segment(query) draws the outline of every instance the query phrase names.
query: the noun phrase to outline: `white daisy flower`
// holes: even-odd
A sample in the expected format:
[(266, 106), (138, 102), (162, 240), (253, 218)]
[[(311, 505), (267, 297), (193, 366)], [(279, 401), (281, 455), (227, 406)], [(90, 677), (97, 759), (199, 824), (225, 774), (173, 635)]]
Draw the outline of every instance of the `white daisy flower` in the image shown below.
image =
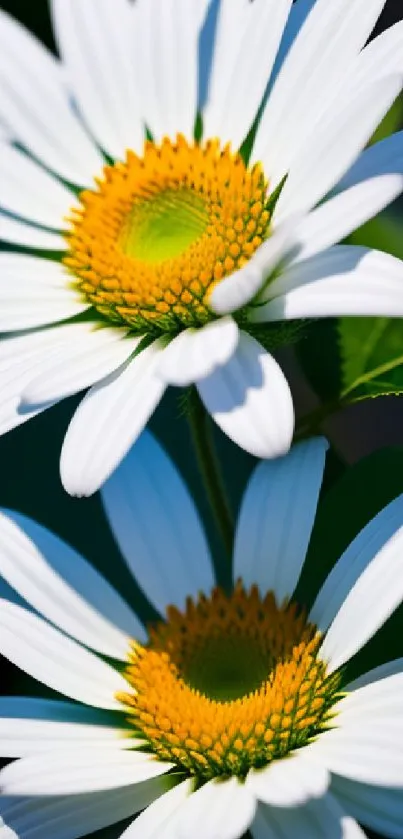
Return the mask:
[(254, 839), (308, 837), (315, 839), (357, 839), (364, 836), (355, 819), (396, 839), (403, 836), (403, 706), (401, 701), (403, 659), (387, 663), (347, 685), (342, 669), (391, 614), (403, 598), (403, 495), (390, 504), (354, 539), (325, 582), (308, 615), (293, 598), (309, 542), (324, 469), (326, 443), (322, 438), (299, 444), (283, 459), (258, 464), (245, 492), (235, 537), (233, 587), (228, 593), (217, 587), (205, 534), (188, 491), (166, 454), (147, 431), (103, 489), (103, 502), (113, 533), (130, 570), (160, 616), (148, 631), (112, 587), (82, 557), (41, 526), (15, 513), (0, 514), (0, 573), (31, 609), (4, 598), (0, 602), (0, 651), (24, 671), (75, 702), (9, 697), (0, 698), (0, 755), (17, 759), (0, 772), (0, 813), (6, 825), (21, 839), (74, 839), (144, 810), (121, 836), (128, 839), (238, 839), (249, 828)]
[(60, 470), (68, 492), (88, 495), (101, 486), (140, 434), (168, 385), (196, 385), (206, 408), (229, 438), (260, 459), (285, 454), (292, 440), (294, 419), (290, 389), (277, 363), (256, 336), (269, 347), (295, 333), (295, 319), (341, 315), (403, 316), (403, 264), (387, 254), (336, 244), (393, 200), (403, 188), (402, 132), (362, 153), (362, 149), (402, 88), (403, 23), (365, 45), (386, 0), (238, 0), (85, 0), (50, 0), (60, 62), (7, 14), (0, 12), (0, 117), (5, 134), (1, 143), (1, 239), (35, 250), (1, 254), (0, 332), (12, 334), (0, 348), (0, 432), (6, 432), (64, 397), (90, 386), (67, 431)]

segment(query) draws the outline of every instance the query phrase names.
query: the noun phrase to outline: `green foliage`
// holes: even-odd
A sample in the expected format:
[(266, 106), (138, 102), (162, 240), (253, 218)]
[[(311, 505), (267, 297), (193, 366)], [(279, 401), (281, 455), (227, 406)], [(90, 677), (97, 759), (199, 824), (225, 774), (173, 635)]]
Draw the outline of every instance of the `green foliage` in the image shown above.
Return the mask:
[[(389, 320), (384, 318), (354, 319), (343, 318), (338, 323), (340, 356), (342, 368), (342, 385), (349, 401), (378, 396), (403, 393), (403, 325), (401, 319)], [(370, 221), (350, 236), (349, 243), (356, 245), (366, 245), (389, 253), (403, 260), (403, 240), (401, 220), (383, 215)], [(395, 122), (393, 130), (399, 127), (399, 122), (403, 116), (403, 100), (401, 96), (386, 119), (390, 123), (383, 125), (384, 135), (381, 131), (378, 140), (392, 131), (390, 121), (394, 116)]]
[[(245, 324), (245, 331), (261, 343), (264, 348), (269, 352), (273, 351), (282, 346), (290, 345), (299, 341), (307, 328), (307, 321), (286, 321), (277, 323), (257, 324), (253, 324), (249, 323)], [(239, 322), (240, 327), (242, 328), (242, 322)]]
[(403, 325), (401, 319), (373, 318), (339, 318), (313, 324), (305, 338), (297, 345), (297, 354), (302, 367), (311, 385), (322, 401), (335, 407), (379, 396), (403, 394)]
[(339, 320), (338, 327), (343, 389), (342, 398), (351, 401), (391, 394), (403, 394), (403, 325), (401, 319), (371, 318), (344, 318)]
[[(376, 452), (345, 471), (341, 478), (325, 493), (319, 507), (307, 557), (297, 592), (299, 602), (305, 603), (309, 607), (327, 576), (340, 556), (359, 532), (374, 516), (403, 491), (403, 447), (395, 447)], [(388, 660), (401, 656), (401, 640), (403, 636), (403, 606), (401, 606), (377, 634), (354, 659), (348, 666), (348, 677), (352, 678)]]

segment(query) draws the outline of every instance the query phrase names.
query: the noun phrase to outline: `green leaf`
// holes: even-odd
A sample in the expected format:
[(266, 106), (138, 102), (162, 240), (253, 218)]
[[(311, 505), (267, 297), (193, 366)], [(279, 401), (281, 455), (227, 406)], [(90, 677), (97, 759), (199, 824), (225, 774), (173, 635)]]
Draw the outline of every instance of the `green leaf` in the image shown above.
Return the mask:
[[(348, 401), (355, 401), (370, 397), (394, 394), (399, 395), (403, 393), (403, 326), (400, 319), (371, 318), (365, 319), (353, 319), (343, 318), (338, 321), (339, 346), (342, 374), (342, 390)], [(350, 237), (349, 242), (358, 245), (365, 245), (388, 252), (403, 260), (403, 242), (401, 221), (388, 216), (382, 216), (367, 223)]]
[(339, 342), (341, 358), (342, 380), (342, 398), (349, 402), (361, 400), (365, 398), (392, 394), (396, 395), (403, 394), (403, 327), (401, 319), (371, 318), (341, 318), (338, 323)]
[[(403, 491), (403, 447), (392, 447), (371, 454), (344, 472), (342, 476), (324, 495), (320, 503), (306, 561), (295, 598), (309, 608), (324, 581), (339, 558), (355, 537), (369, 521)], [(402, 605), (348, 666), (348, 678), (353, 677), (384, 662), (402, 656), (403, 608)]]
[(259, 324), (244, 323), (242, 318), (237, 317), (236, 319), (240, 327), (243, 328), (253, 337), (269, 352), (274, 351), (280, 347), (297, 343), (304, 334), (307, 327), (308, 321), (298, 320), (286, 322)]

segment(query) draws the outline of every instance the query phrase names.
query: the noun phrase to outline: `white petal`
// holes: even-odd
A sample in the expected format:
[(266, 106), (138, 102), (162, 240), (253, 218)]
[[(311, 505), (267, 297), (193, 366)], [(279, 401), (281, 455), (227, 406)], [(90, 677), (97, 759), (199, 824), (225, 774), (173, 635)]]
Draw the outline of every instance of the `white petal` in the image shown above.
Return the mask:
[(43, 752), (55, 751), (68, 748), (75, 749), (79, 748), (90, 749), (132, 749), (138, 743), (130, 735), (130, 731), (114, 726), (99, 725), (92, 723), (55, 722), (46, 720), (26, 719), (3, 716), (2, 704), (0, 700), (0, 709), (2, 713), (0, 721), (0, 754), (4, 757), (25, 757)]
[(108, 479), (143, 429), (163, 394), (165, 386), (156, 375), (156, 369), (163, 344), (159, 338), (133, 359), (91, 389), (81, 403), (70, 424), (65, 438), (61, 456), (61, 477), (65, 488), (72, 495), (91, 495)]
[(388, 721), (389, 716), (400, 716), (403, 722), (403, 710), (401, 700), (403, 685), (403, 670), (388, 676), (348, 693), (348, 688), (344, 688), (347, 694), (333, 707), (337, 716), (337, 725), (342, 727), (353, 726), (360, 725), (363, 719), (370, 717), (373, 722), (380, 722)]
[(375, 787), (351, 781), (335, 775), (332, 782), (332, 792), (346, 811), (359, 821), (369, 827), (392, 839), (403, 839), (403, 796), (401, 790)]
[(204, 0), (195, 3), (188, 0), (164, 0), (163, 5), (157, 0), (138, 0), (134, 10), (134, 47), (136, 54), (137, 83), (141, 80), (143, 118), (157, 142), (164, 136), (175, 137), (179, 131), (189, 139), (193, 139), (193, 131), (196, 117), (198, 92), (198, 40), (208, 3)]
[(15, 138), (47, 166), (69, 181), (84, 185), (93, 185), (93, 175), (99, 174), (104, 160), (82, 127), (71, 106), (68, 94), (64, 86), (64, 74), (61, 66), (48, 50), (22, 26), (2, 11), (0, 15), (0, 117)]
[(377, 631), (403, 601), (403, 526), (384, 546), (367, 566), (352, 588), (329, 628), (320, 651), (321, 656), (328, 660), (332, 671), (339, 667), (351, 658)]
[[(38, 287), (41, 285), (32, 283), (32, 288), (21, 283), (18, 290), (13, 294), (0, 294), (0, 304), (1, 308), (0, 321), (0, 332), (7, 332), (28, 329), (63, 321), (76, 316), (89, 308), (88, 304), (80, 302), (76, 294), (68, 289), (61, 289), (48, 293)], [(4, 299), (8, 296), (15, 299)]]
[(82, 340), (82, 335), (93, 329), (93, 325), (86, 322), (77, 322), (66, 324), (58, 324), (51, 328), (28, 332), (11, 334), (3, 338), (0, 343), (0, 374), (14, 368), (15, 369), (31, 360), (36, 356), (43, 359), (50, 353), (57, 352), (61, 346), (69, 344)]
[(403, 672), (403, 658), (399, 658), (381, 665), (362, 675), (346, 686), (345, 691), (349, 693), (367, 685), (369, 685), (393, 675)]
[(294, 42), (282, 66), (259, 125), (253, 151), (253, 161), (261, 160), (274, 187), (290, 169), (291, 164), (309, 135), (315, 136), (318, 131), (318, 123), (326, 109), (331, 106), (333, 97), (348, 75), (351, 64), (368, 38), (386, 0), (341, 0), (331, 3), (326, 0), (317, 0), (303, 27)]
[[(63, 264), (58, 261), (10, 252), (4, 252), (0, 254), (0, 267), (2, 282), (5, 286), (4, 280), (10, 280), (10, 285), (21, 284), (25, 292), (25, 286), (37, 284), (41, 284), (43, 288), (48, 290), (66, 288), (71, 284), (71, 276)], [(6, 299), (7, 289), (1, 290)]]
[(312, 762), (305, 758), (303, 749), (288, 757), (273, 762), (263, 769), (250, 771), (246, 779), (246, 786), (261, 802), (274, 807), (294, 807), (302, 805), (312, 798), (321, 798), (326, 792), (330, 782), (330, 776), (326, 768)]
[(76, 749), (53, 752), (23, 758), (10, 764), (0, 772), (0, 785), (3, 795), (73, 795), (112, 789), (139, 783), (164, 774), (172, 768), (172, 764), (157, 761), (151, 754), (135, 751), (121, 751), (109, 748), (103, 752), (98, 749), (81, 747)]
[(382, 76), (398, 73), (403, 73), (403, 22), (400, 21), (376, 37), (359, 55), (351, 70), (349, 81), (349, 88), (353, 92), (362, 86), (367, 85)]
[(268, 307), (259, 304), (267, 301), (273, 305), (277, 302), (276, 298), (290, 297), (293, 292), (305, 292), (317, 287), (319, 283), (337, 280), (338, 284), (350, 284), (354, 281), (358, 272), (369, 269), (375, 273), (387, 268), (390, 277), (398, 277), (398, 267), (402, 262), (388, 255), (384, 261), (385, 253), (363, 247), (344, 245), (336, 245), (313, 257), (286, 267), (263, 291), (255, 305), (254, 319), (263, 320), (263, 316), (257, 315), (261, 309), (264, 313)]
[(292, 6), (276, 58), (275, 64), (273, 69), (268, 88), (268, 93), (270, 93), (287, 56), (293, 44), (301, 29), (317, 0), (295, 0)]
[(113, 725), (114, 720), (101, 712), (71, 703), (20, 697), (0, 697), (0, 753), (3, 757), (16, 758), (59, 749), (83, 747), (88, 748), (110, 748), (121, 749), (133, 748), (137, 742), (131, 735), (131, 730)]
[(89, 307), (88, 302), (83, 302), (78, 292), (69, 286), (69, 275), (61, 263), (15, 253), (1, 253), (0, 258), (0, 272), (1, 276), (0, 295), (0, 332), (8, 332), (36, 327), (73, 317)]
[[(245, 22), (250, 16), (247, 0), (233, 0), (232, 3), (227, 0), (212, 0), (206, 20), (207, 36), (209, 42), (207, 60), (202, 44), (200, 49), (201, 72), (205, 89), (203, 105), (207, 105), (207, 99), (212, 97), (214, 93), (214, 98), (222, 95), (222, 89), (228, 81), (228, 75), (231, 71), (242, 40), (245, 27)], [(216, 71), (220, 64), (220, 72)], [(206, 31), (204, 35), (206, 39)]]
[(63, 237), (56, 233), (47, 231), (30, 225), (2, 214), (0, 214), (0, 240), (23, 247), (56, 251), (62, 251), (67, 249), (67, 244)]
[(0, 818), (0, 839), (20, 839), (17, 835), (11, 828), (4, 824), (4, 823), (1, 817)]
[(220, 781), (216, 780), (210, 781), (189, 797), (182, 807), (175, 835), (180, 839), (207, 839), (238, 839), (247, 830), (253, 819), (256, 805), (254, 797), (237, 778), (232, 777), (228, 780)]
[[(84, 795), (58, 797), (54, 796), (26, 798), (11, 797), (2, 799), (1, 807), (6, 819), (18, 832), (18, 839), (76, 839), (129, 817), (145, 807), (166, 790), (166, 779), (160, 777), (135, 785)], [(3, 839), (8, 839), (7, 834)]]
[(221, 0), (207, 105), (203, 117), (203, 130), (206, 137), (219, 137), (223, 140), (231, 142), (236, 149), (241, 145), (253, 123), (264, 95), (291, 6), (293, 0), (257, 0), (253, 3), (245, 2), (234, 4), (234, 0)]
[(120, 674), (107, 664), (69, 638), (63, 635), (40, 618), (20, 607), (3, 600), (0, 603), (0, 652), (18, 667), (47, 686), (71, 698), (96, 707), (116, 710), (122, 708), (115, 698), (115, 693), (127, 690), (127, 683)]
[(135, 445), (102, 489), (102, 498), (107, 516), (118, 545), (134, 577), (155, 607), (164, 614), (168, 604), (176, 604), (180, 609), (184, 607), (188, 596), (197, 596), (200, 591), (209, 592), (214, 586), (214, 577), (208, 545), (195, 505), (182, 479), (170, 459), (156, 440), (149, 432), (145, 430)]
[(304, 144), (292, 165), (289, 175), (276, 207), (275, 214), (278, 221), (283, 220), (293, 213), (307, 211), (317, 204), (334, 186), (351, 166), (370, 138), (373, 132), (400, 93), (403, 81), (401, 76), (387, 76), (360, 91), (339, 110), (335, 114), (331, 111), (323, 119), (312, 137)]
[(365, 783), (389, 787), (403, 787), (403, 751), (402, 746), (403, 726), (401, 718), (392, 717), (383, 723), (369, 718), (355, 719), (355, 725), (350, 725), (343, 728), (337, 728), (321, 733), (317, 740), (310, 745), (309, 749), (311, 758), (325, 765), (331, 772), (346, 778)]
[(218, 315), (236, 311), (251, 301), (260, 290), (269, 275), (276, 267), (285, 254), (297, 241), (299, 216), (290, 219), (275, 229), (270, 237), (258, 250), (245, 266), (223, 280), (214, 288), (210, 302), (211, 307)]
[(127, 148), (141, 151), (144, 137), (140, 111), (139, 94), (140, 80), (135, 78), (131, 33), (132, 25), (131, 4), (126, 0), (114, 0), (112, 5), (109, 0), (88, 0), (84, 3), (78, 3), (74, 0), (52, 0), (51, 8), (56, 36), (74, 95), (84, 119), (98, 143), (112, 156), (122, 158)]
[(339, 182), (336, 186), (334, 192), (341, 192), (365, 181), (382, 175), (401, 174), (403, 163), (403, 131), (395, 133), (381, 141), (370, 146), (363, 151), (356, 161)]
[(2, 143), (0, 147), (0, 178), (1, 182), (0, 205), (2, 209), (35, 223), (58, 230), (67, 228), (65, 218), (76, 202), (74, 194), (25, 154), (8, 144)]
[(53, 404), (51, 403), (44, 404), (31, 410), (21, 407), (21, 395), (29, 381), (40, 372), (42, 364), (47, 361), (50, 356), (57, 353), (61, 347), (74, 345), (75, 341), (80, 340), (83, 332), (89, 329), (88, 323), (76, 323), (60, 325), (52, 328), (6, 338), (0, 342), (0, 385), (2, 396), (0, 403), (0, 433), (3, 434), (27, 421)]
[(291, 596), (296, 587), (305, 558), (313, 526), (324, 469), (326, 452), (328, 445), (324, 437), (297, 444), (284, 458), (258, 464), (250, 480), (243, 500), (237, 527), (234, 552), (234, 580), (241, 579), (246, 587), (257, 584), (261, 592), (273, 591), (279, 603)]
[(266, 291), (276, 297), (265, 304), (257, 306), (249, 312), (251, 322), (262, 322), (311, 317), (358, 316), (403, 317), (403, 262), (387, 253), (359, 247), (339, 245), (289, 268)]
[(0, 434), (2, 435), (13, 429), (18, 427), (52, 406), (52, 403), (45, 404), (31, 411), (20, 410), (20, 396), (16, 391), (19, 387), (13, 387), (11, 381), (11, 393), (7, 393), (2, 399), (0, 403)]
[(258, 807), (255, 820), (251, 828), (253, 839), (307, 839), (365, 839), (365, 835), (356, 822), (342, 810), (334, 797), (328, 794), (322, 798), (309, 801), (305, 806), (292, 808), (283, 807), (279, 808), (268, 807), (262, 804)]
[(18, 427), (52, 406), (51, 404), (42, 405), (39, 408), (32, 411), (20, 411), (20, 402), (19, 395), (12, 394), (3, 399), (0, 405), (0, 434), (2, 435)]
[(176, 821), (182, 805), (192, 792), (193, 783), (191, 779), (187, 779), (170, 790), (163, 795), (141, 813), (122, 835), (119, 839), (174, 839), (175, 834), (171, 832), (171, 826), (174, 820)]
[(385, 174), (373, 177), (344, 191), (327, 201), (309, 214), (300, 225), (297, 234), (300, 246), (296, 259), (298, 262), (315, 255), (344, 239), (361, 226), (380, 212), (389, 204), (394, 201), (403, 190), (403, 152), (400, 163), (396, 168), (401, 170), (395, 174)]
[(285, 378), (279, 366), (272, 356), (254, 339), (245, 333), (241, 333), (238, 348), (228, 363), (200, 382), (197, 386), (201, 397), (207, 409), (224, 433), (237, 444), (258, 458), (270, 458), (280, 456), (287, 452), (291, 444), (294, 425), (294, 414), (291, 394)]
[(229, 317), (213, 321), (200, 329), (186, 329), (173, 339), (161, 355), (158, 369), (158, 373), (166, 384), (181, 386), (187, 386), (213, 373), (216, 368), (226, 364), (235, 351), (239, 338), (239, 330), (234, 320)]
[(145, 640), (145, 632), (135, 615), (123, 600), (99, 573), (73, 549), (45, 528), (25, 517), (15, 513), (0, 513), (0, 573), (17, 592), (41, 614), (58, 627), (82, 643), (106, 655), (124, 660), (128, 651), (131, 637)]
[(127, 337), (127, 331), (119, 328), (99, 328), (99, 325), (89, 323), (87, 331), (82, 334), (81, 339), (72, 344), (64, 346), (41, 363), (40, 372), (31, 379), (21, 395), (23, 405), (32, 406), (67, 397), (99, 381), (112, 373), (122, 365), (135, 350), (140, 339)]
[(387, 544), (389, 540), (403, 524), (403, 494), (388, 505), (364, 527), (352, 542), (335, 565), (321, 589), (310, 612), (309, 619), (318, 625), (321, 631), (325, 632), (337, 615), (343, 604), (360, 577), (376, 557), (379, 551)]

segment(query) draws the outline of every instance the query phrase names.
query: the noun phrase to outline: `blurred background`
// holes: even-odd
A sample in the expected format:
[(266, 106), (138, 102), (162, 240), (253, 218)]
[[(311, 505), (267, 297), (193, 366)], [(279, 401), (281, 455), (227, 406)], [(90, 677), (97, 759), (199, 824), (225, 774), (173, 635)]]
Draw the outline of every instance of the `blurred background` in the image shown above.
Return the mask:
[[(76, 547), (105, 574), (146, 620), (151, 612), (141, 593), (136, 589), (120, 558), (106, 525), (99, 498), (76, 500), (67, 496), (61, 488), (58, 469), (59, 454), (67, 426), (80, 397), (73, 397), (0, 439), (0, 506), (18, 510), (43, 523)], [(386, 397), (351, 406), (327, 422), (323, 429), (331, 438), (335, 450), (329, 457), (323, 495), (324, 512), (314, 535), (315, 546), (320, 550), (324, 532), (330, 541), (325, 562), (329, 566), (348, 541), (375, 512), (403, 489), (403, 427), (403, 397)], [(170, 389), (152, 420), (151, 427), (173, 456), (193, 493), (208, 530), (219, 574), (223, 574), (220, 558), (221, 549), (198, 473), (191, 445), (181, 391)], [(354, 242), (390, 251), (403, 258), (403, 202), (399, 201), (379, 218), (355, 234)], [(320, 389), (315, 390), (300, 366), (306, 352), (294, 348), (282, 350), (278, 357), (291, 383), (299, 417), (319, 405)], [(243, 488), (254, 463), (252, 459), (228, 442), (219, 432), (215, 432), (218, 449), (231, 498), (232, 508), (236, 511)], [(46, 0), (1, 0), (0, 7), (19, 19), (49, 47), (55, 50)], [(27, 693), (31, 695), (44, 695), (44, 691), (6, 662), (1, 662), (0, 687), (4, 694)], [(403, 18), (403, 0), (388, 0), (375, 34)], [(337, 499), (345, 522), (343, 533), (326, 511), (326, 493)], [(383, 128), (386, 133), (403, 127), (403, 108), (400, 102)], [(354, 475), (362, 475), (363, 470), (368, 478), (368, 498), (358, 499)], [(93, 835), (93, 839), (113, 839), (121, 834), (124, 824)], [(377, 655), (382, 659), (382, 651), (395, 633), (387, 630), (376, 642)], [(310, 343), (319, 353), (323, 338), (319, 330)], [(304, 581), (308, 591), (311, 584), (308, 570)], [(346, 478), (346, 466), (357, 464)], [(343, 489), (336, 489), (341, 479)]]

